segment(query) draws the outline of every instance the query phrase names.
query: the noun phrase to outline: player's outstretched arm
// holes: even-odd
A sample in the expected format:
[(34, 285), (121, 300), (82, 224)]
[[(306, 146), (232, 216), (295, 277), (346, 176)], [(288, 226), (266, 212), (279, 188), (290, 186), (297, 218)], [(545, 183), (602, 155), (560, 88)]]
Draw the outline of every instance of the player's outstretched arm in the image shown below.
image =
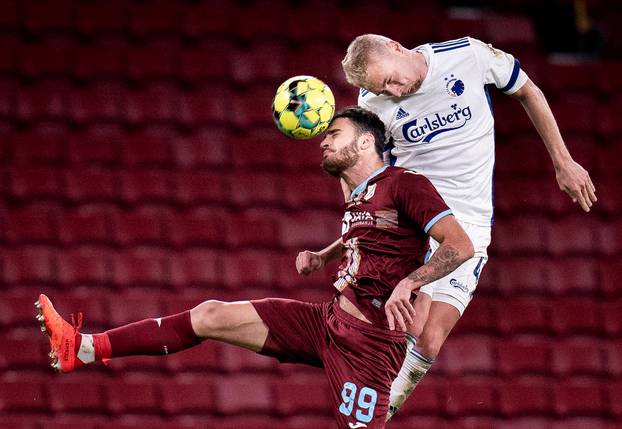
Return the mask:
[(441, 278), (452, 272), (467, 260), (473, 257), (474, 251), (471, 240), (453, 216), (446, 216), (433, 225), (428, 234), (439, 243), (439, 247), (432, 255), (428, 262), (400, 281), (393, 291), (391, 296), (384, 306), (389, 326), (393, 330), (397, 327), (403, 331), (407, 331), (407, 324), (412, 324), (416, 312), (410, 301), (411, 293), (424, 285)]
[(543, 141), (550, 155), (555, 169), (557, 182), (561, 190), (567, 193), (575, 204), (577, 201), (584, 211), (589, 212), (592, 205), (596, 202), (595, 189), (588, 172), (580, 165), (573, 160), (565, 145), (552, 112), (543, 93), (530, 79), (525, 84), (511, 96), (519, 101), (527, 113)]
[(314, 252), (306, 250), (299, 253), (296, 259), (296, 268), (299, 274), (306, 276), (323, 268), (328, 263), (341, 257), (343, 252), (343, 246), (341, 238), (340, 238), (325, 248), (318, 252)]

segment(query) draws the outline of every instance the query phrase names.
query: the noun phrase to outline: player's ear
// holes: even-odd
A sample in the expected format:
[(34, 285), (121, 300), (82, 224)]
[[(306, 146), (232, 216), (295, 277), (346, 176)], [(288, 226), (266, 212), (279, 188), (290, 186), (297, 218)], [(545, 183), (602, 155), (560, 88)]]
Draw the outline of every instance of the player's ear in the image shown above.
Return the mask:
[(392, 40), (391, 40), (387, 42), (387, 45), (390, 50), (394, 52), (401, 52), (403, 48), (401, 44), (399, 42)]
[(365, 132), (360, 135), (359, 140), (359, 147), (364, 150), (366, 150), (370, 147), (374, 147), (374, 138), (372, 134), (368, 132)]

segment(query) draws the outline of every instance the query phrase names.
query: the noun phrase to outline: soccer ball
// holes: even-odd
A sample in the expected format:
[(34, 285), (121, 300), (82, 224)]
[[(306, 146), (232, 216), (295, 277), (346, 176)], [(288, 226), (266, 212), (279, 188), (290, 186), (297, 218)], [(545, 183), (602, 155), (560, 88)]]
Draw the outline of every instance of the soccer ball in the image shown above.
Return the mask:
[(287, 136), (296, 139), (308, 139), (317, 135), (326, 130), (334, 114), (335, 108), (335, 100), (331, 90), (325, 83), (315, 77), (302, 75), (289, 78), (278, 87), (272, 104), (273, 118), (279, 130)]

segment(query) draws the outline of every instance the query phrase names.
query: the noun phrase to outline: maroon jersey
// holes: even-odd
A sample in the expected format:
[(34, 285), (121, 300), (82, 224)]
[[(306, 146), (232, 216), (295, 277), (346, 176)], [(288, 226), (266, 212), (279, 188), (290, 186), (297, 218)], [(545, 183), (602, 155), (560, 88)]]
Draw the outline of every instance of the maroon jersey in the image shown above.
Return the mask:
[(442, 217), (452, 213), (428, 179), (412, 171), (397, 167), (383, 167), (355, 189), (351, 200), (346, 203), (342, 226), (342, 238), (345, 248), (340, 267), (335, 277), (334, 286), (359, 308), (362, 313), (374, 324), (388, 326), (384, 310), (384, 304), (399, 281), (423, 264), (428, 247), (428, 230)]

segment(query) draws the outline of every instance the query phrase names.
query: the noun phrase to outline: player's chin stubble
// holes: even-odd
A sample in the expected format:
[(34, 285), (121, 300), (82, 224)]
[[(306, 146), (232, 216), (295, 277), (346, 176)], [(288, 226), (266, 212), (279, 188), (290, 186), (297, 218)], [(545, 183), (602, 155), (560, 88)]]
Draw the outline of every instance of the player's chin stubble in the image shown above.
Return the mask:
[(359, 154), (356, 148), (354, 140), (351, 144), (341, 149), (336, 153), (322, 160), (321, 167), (329, 174), (336, 177), (340, 176), (342, 172), (356, 164), (359, 158)]

